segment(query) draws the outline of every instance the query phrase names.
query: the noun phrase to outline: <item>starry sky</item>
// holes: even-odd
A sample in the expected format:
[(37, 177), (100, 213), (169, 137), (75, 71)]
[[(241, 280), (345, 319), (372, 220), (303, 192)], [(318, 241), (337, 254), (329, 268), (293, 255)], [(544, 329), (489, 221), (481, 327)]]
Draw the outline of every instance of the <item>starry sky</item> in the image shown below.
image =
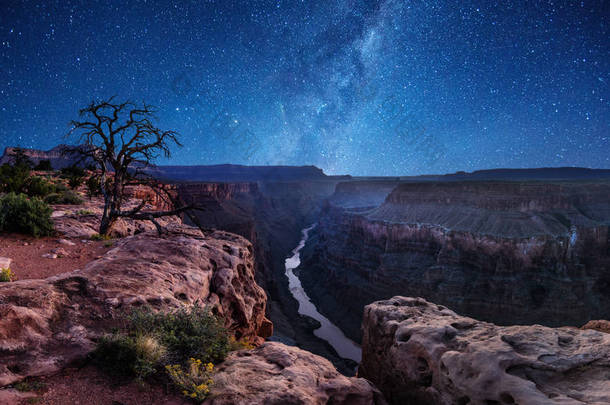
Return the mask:
[(0, 0), (0, 147), (17, 146), (47, 149), (65, 141), (69, 121), (91, 100), (116, 96), (157, 105), (159, 128), (179, 131), (184, 147), (159, 164), (214, 164), (218, 163), (316, 165), (329, 174), (378, 175), (410, 175), (505, 167), (580, 166), (610, 169), (610, 73), (609, 6), (603, 1), (489, 1), (328, 0), (228, 1), (224, 0), (178, 1), (24, 1)]

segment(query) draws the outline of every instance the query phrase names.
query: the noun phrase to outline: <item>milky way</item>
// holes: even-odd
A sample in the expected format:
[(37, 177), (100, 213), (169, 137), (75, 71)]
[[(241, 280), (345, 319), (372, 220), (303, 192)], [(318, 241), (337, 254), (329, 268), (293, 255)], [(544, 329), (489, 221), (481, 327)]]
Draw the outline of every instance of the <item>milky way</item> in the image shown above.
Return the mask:
[(179, 131), (184, 147), (174, 152), (172, 164), (211, 164), (215, 163), (317, 165), (330, 174), (399, 175), (454, 172), (499, 167), (577, 166), (610, 168), (610, 42), (608, 38), (608, 9), (602, 2), (380, 1), (215, 1), (150, 2), (146, 1), (93, 4), (89, 2), (2, 2), (0, 18), (0, 147), (15, 145), (47, 149), (60, 143), (78, 109), (93, 100), (114, 95), (158, 105), (158, 127)]

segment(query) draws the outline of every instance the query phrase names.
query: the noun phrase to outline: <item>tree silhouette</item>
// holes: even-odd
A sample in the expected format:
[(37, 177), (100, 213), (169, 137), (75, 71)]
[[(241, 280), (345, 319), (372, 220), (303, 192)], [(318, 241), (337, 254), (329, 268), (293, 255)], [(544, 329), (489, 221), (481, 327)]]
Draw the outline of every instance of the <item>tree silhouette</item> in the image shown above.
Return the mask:
[[(65, 148), (64, 153), (80, 156), (79, 161), (95, 165), (96, 169), (101, 171), (100, 179), (101, 191), (104, 198), (104, 208), (99, 230), (100, 235), (108, 234), (117, 219), (123, 217), (152, 221), (161, 233), (161, 227), (155, 219), (178, 214), (194, 207), (191, 206), (175, 207), (177, 200), (171, 197), (166, 187), (145, 174), (144, 169), (160, 156), (170, 157), (172, 146), (181, 146), (176, 131), (162, 131), (153, 124), (155, 108), (147, 104), (137, 105), (130, 101), (115, 103), (113, 97), (105, 101), (93, 102), (79, 111), (80, 120), (71, 121), (71, 129), (67, 136), (76, 136), (79, 146)], [(125, 189), (127, 185), (148, 185), (158, 193), (164, 194), (165, 199), (171, 198), (175, 208), (168, 211), (145, 211), (147, 200), (143, 200), (134, 208), (127, 210), (121, 209), (125, 202)]]

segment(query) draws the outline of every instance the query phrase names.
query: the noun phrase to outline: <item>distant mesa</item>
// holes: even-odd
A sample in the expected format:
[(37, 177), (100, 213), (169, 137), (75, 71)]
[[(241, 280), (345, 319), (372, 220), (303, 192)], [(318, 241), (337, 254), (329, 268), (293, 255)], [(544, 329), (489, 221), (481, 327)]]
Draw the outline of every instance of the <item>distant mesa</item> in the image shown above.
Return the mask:
[[(321, 169), (314, 166), (251, 166), (227, 164), (220, 164), (216, 165), (201, 165), (189, 166), (183, 165), (151, 166), (143, 170), (153, 176), (167, 181), (188, 182), (246, 182), (269, 181), (307, 181), (330, 180), (349, 180), (352, 176), (327, 176)], [(73, 165), (79, 161), (78, 156), (63, 153), (66, 148), (71, 148), (67, 145), (59, 145), (47, 151), (21, 148), (34, 164), (38, 164), (42, 160), (49, 160), (54, 169), (59, 169)], [(7, 147), (0, 159), (0, 164), (10, 163), (12, 154), (19, 148)]]

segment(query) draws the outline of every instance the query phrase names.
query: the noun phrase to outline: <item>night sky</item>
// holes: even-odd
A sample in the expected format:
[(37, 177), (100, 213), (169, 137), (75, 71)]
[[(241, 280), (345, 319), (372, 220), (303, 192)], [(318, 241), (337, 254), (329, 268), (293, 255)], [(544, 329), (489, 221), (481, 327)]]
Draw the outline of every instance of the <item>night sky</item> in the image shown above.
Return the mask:
[(0, 147), (18, 146), (48, 149), (62, 142), (70, 121), (89, 101), (114, 95), (159, 106), (158, 127), (179, 131), (184, 147), (175, 151), (171, 164), (213, 164), (218, 163), (316, 165), (329, 174), (382, 175), (407, 175), (507, 167), (575, 166), (610, 168), (610, 75), (609, 4), (602, 1), (521, 1), (517, 2), (369, 0), (235, 1), (222, 0), (166, 2), (144, 1), (75, 2), (71, 1), (20, 2), (0, 0)]

